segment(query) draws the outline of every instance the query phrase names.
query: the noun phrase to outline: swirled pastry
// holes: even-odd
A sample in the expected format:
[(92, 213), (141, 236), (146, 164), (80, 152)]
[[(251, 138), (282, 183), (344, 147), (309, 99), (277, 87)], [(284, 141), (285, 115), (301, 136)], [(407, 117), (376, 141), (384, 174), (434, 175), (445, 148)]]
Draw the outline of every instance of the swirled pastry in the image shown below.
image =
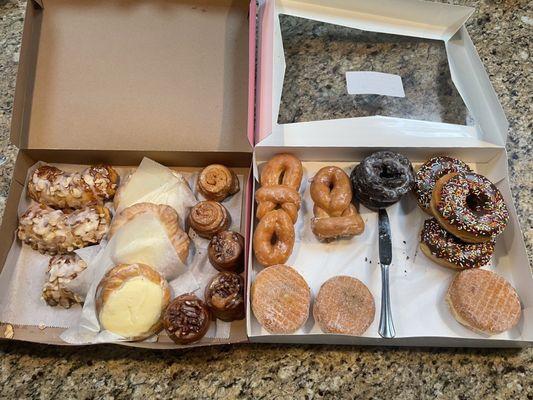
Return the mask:
[(217, 233), (229, 228), (231, 222), (230, 215), (226, 208), (220, 203), (212, 201), (202, 201), (195, 205), (191, 210), (189, 217), (189, 226), (201, 237), (210, 239)]
[(238, 192), (240, 188), (238, 179), (235, 173), (223, 165), (219, 164), (213, 164), (204, 168), (201, 172), (198, 178), (198, 190), (206, 199), (216, 201), (221, 201), (230, 196)]
[(109, 200), (115, 195), (119, 177), (116, 171), (111, 167), (106, 165), (92, 166), (81, 172), (68, 173), (58, 168), (49, 165), (45, 165), (36, 169), (32, 175), (28, 183), (28, 193), (31, 199), (54, 208), (82, 208), (92, 204), (103, 204), (104, 201)]
[(179, 221), (179, 217), (176, 211), (172, 207), (162, 204), (142, 203), (138, 203), (126, 208), (115, 217), (110, 229), (110, 238), (124, 225), (139, 215), (150, 214), (154, 216), (160, 221), (166, 232), (180, 260), (185, 264), (189, 253), (190, 240), (187, 234), (180, 228)]
[(109, 229), (111, 217), (109, 210), (102, 206), (91, 206), (71, 211), (56, 210), (44, 205), (32, 205), (19, 219), (18, 238), (39, 252), (52, 255), (69, 253), (76, 249), (99, 243)]

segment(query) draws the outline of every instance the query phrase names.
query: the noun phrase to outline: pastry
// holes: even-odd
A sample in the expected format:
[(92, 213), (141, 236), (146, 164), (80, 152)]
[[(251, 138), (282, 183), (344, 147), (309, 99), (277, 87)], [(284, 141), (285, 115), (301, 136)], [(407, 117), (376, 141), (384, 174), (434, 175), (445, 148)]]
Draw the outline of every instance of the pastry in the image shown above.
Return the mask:
[(437, 156), (430, 159), (422, 165), (415, 175), (414, 187), (413, 188), (419, 207), (427, 213), (432, 215), (430, 205), (433, 191), (435, 187), (437, 180), (449, 173), (456, 172), (472, 172), (469, 166), (462, 161), (454, 158), (443, 156)]
[(313, 309), (313, 316), (323, 332), (359, 336), (363, 334), (373, 322), (375, 314), (375, 308), (374, 299), (367, 286), (357, 279), (347, 276), (336, 276), (323, 283), (314, 302)]
[(437, 264), (450, 268), (459, 270), (483, 267), (489, 263), (493, 254), (495, 245), (494, 241), (490, 241), (481, 243), (466, 243), (451, 234), (441, 227), (434, 217), (425, 221), (421, 234), (421, 239), (420, 248), (425, 255)]
[(439, 179), (434, 189), (431, 204), (431, 209), (438, 222), (449, 232), (463, 241), (470, 243), (478, 243), (490, 241), (504, 230), (509, 218), (509, 214), (503, 197), (498, 189), (486, 178), (478, 174), (472, 173), (463, 174), (455, 173), (450, 173)]
[(198, 190), (206, 199), (220, 202), (226, 198), (238, 192), (240, 188), (238, 179), (235, 173), (223, 165), (217, 164), (213, 164), (204, 168), (200, 173), (197, 184)]
[(295, 332), (303, 326), (308, 318), (311, 299), (311, 294), (310, 289), (302, 276), (293, 268), (283, 265), (276, 265), (262, 270), (256, 277), (251, 287), (251, 301), (253, 313), (260, 324), (269, 332), (273, 334), (287, 334)]
[(278, 154), (268, 161), (262, 169), (260, 182), (262, 187), (281, 185), (286, 186), (298, 191), (300, 186), (303, 174), (303, 168), (300, 160), (294, 156), (289, 154)]
[(202, 201), (195, 205), (191, 210), (188, 221), (191, 228), (201, 237), (210, 239), (217, 233), (228, 229), (231, 223), (230, 215), (226, 208), (220, 203), (213, 201)]
[(48, 305), (53, 306), (60, 306), (67, 309), (76, 304), (82, 304), (84, 301), (84, 295), (72, 289), (69, 284), (74, 280), (87, 268), (87, 264), (75, 253), (63, 255), (59, 255), (55, 256), (50, 259), (47, 271), (47, 278), (42, 290), (42, 296)]
[(299, 193), (294, 189), (290, 187), (281, 185), (277, 185), (273, 186), (268, 186), (262, 187), (256, 191), (255, 198), (258, 204), (256, 214), (257, 219), (261, 219), (269, 212), (278, 208), (280, 208), (286, 212), (290, 217), (293, 223), (296, 223), (301, 203), (301, 198)]
[(352, 199), (352, 191), (349, 177), (342, 169), (332, 166), (321, 168), (313, 178), (310, 188), (311, 197), (315, 203), (313, 208), (314, 216), (311, 221), (311, 228), (316, 237), (320, 240), (329, 241), (340, 238), (354, 236), (362, 233), (364, 229), (364, 223), (355, 206), (351, 203)]
[(245, 317), (244, 298), (244, 279), (239, 275), (232, 272), (219, 272), (208, 284), (205, 289), (205, 301), (214, 316), (219, 319), (229, 322), (235, 320), (240, 320)]
[(448, 290), (446, 300), (456, 320), (475, 332), (491, 335), (506, 331), (514, 327), (519, 321), (521, 314), (521, 307), (519, 298), (514, 288), (502, 277), (490, 271), (479, 269), (471, 269), (460, 272), (456, 275)]
[(399, 201), (401, 197), (410, 191), (414, 182), (414, 174), (412, 166), (409, 160), (403, 155), (390, 151), (382, 151), (371, 154), (355, 167), (350, 176), (354, 193), (354, 198), (362, 204), (371, 209), (378, 209), (387, 207)]
[(208, 256), (209, 260), (215, 269), (224, 272), (231, 272), (240, 273), (244, 271), (244, 240), (243, 236), (236, 232), (225, 230), (214, 235), (211, 240), (208, 247)]
[(198, 341), (207, 333), (211, 321), (211, 317), (209, 309), (203, 301), (198, 298), (193, 294), (184, 294), (174, 299), (168, 306), (165, 311), (163, 318), (163, 324), (168, 335), (175, 343), (183, 345)]
[(99, 243), (108, 231), (111, 218), (109, 210), (102, 206), (91, 206), (70, 211), (56, 210), (44, 205), (33, 204), (19, 219), (18, 238), (22, 241), (41, 253), (51, 255), (68, 253), (80, 248)]
[(170, 206), (161, 204), (143, 203), (138, 203), (126, 208), (115, 217), (111, 225), (110, 232), (110, 237), (114, 236), (117, 231), (124, 225), (138, 216), (148, 214), (152, 215), (160, 221), (166, 232), (180, 260), (185, 264), (189, 253), (190, 240), (187, 234), (180, 228), (179, 221), (179, 217), (176, 211)]
[(253, 245), (254, 253), (258, 262), (264, 266), (274, 265), (286, 262), (290, 256), (292, 252), (295, 240), (295, 230), (289, 215), (284, 211), (279, 209), (267, 213), (259, 222), (253, 234)]
[(110, 332), (132, 341), (144, 340), (162, 330), (162, 314), (169, 303), (171, 295), (170, 288), (166, 280), (157, 272), (149, 266), (142, 264), (120, 264), (109, 270), (99, 283), (95, 295), (97, 316), (102, 328)]
[(101, 204), (105, 201), (112, 199), (116, 190), (119, 178), (118, 174), (112, 167), (105, 165), (93, 166), (86, 169), (82, 172), (68, 173), (52, 166), (45, 165), (36, 169), (33, 173), (28, 183), (28, 193), (31, 199), (54, 208), (83, 208), (95, 204)]

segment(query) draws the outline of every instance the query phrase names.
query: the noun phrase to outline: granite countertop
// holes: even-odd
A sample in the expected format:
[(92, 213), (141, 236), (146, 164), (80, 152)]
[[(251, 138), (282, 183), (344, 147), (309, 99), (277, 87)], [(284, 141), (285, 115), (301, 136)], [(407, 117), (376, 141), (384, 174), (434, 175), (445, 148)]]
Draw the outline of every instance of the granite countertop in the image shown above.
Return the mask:
[[(13, 342), (0, 342), (0, 398), (128, 398), (132, 397), (229, 398), (383, 398), (394, 399), (422, 398), (464, 399), (483, 398), (533, 398), (533, 350), (399, 349), (329, 346), (239, 345), (168, 352), (142, 350), (109, 345), (78, 348), (53, 347)], [(421, 90), (416, 86), (437, 83), (436, 96), (423, 105), (365, 97), (355, 104), (352, 97), (343, 95), (343, 81), (321, 85), (329, 64), (341, 69), (352, 63), (380, 63), (381, 43), (371, 35), (364, 38), (364, 45), (354, 43), (350, 35), (361, 34), (322, 24), (289, 18), (283, 22), (284, 42), (288, 57), (287, 76), (292, 83), (283, 91), (283, 110), (279, 117), (283, 122), (346, 117), (382, 112), (392, 116), (401, 112), (415, 118), (470, 123), (471, 119), (451, 84), (448, 71), (432, 77), (443, 56), (442, 48), (430, 40), (417, 44), (399, 41), (388, 49), (389, 55), (399, 53), (399, 49), (409, 50), (414, 58), (425, 56), (427, 69), (421, 74), (414, 74), (407, 79), (406, 90)], [(498, 1), (492, 0), (462, 0), (454, 2), (477, 8), (467, 25), (510, 123), (508, 146), (511, 187), (529, 252), (533, 255), (532, 142), (531, 78), (532, 72), (530, 36), (533, 28), (533, 11), (527, 0)], [(0, 169), (0, 215), (3, 211), (16, 151), (8, 139), (25, 3), (21, 0), (0, 0), (0, 150), (7, 162)], [(411, 61), (399, 65), (404, 69)]]

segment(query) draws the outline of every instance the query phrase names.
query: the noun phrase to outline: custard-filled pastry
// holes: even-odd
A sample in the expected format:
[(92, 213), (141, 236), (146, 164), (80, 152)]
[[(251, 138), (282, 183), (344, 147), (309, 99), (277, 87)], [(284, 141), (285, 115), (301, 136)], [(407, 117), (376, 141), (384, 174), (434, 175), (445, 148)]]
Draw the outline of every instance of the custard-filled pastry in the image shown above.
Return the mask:
[(185, 264), (189, 253), (190, 240), (187, 234), (180, 228), (179, 221), (179, 217), (176, 211), (170, 206), (161, 204), (145, 203), (138, 203), (126, 208), (115, 217), (110, 229), (110, 238), (124, 225), (138, 216), (146, 214), (150, 214), (154, 216), (160, 221), (166, 232), (180, 260)]
[(68, 173), (50, 165), (45, 165), (36, 169), (32, 175), (28, 183), (28, 193), (31, 199), (54, 208), (82, 208), (92, 204), (103, 204), (104, 201), (109, 200), (114, 197), (118, 184), (119, 176), (115, 170), (111, 167), (106, 165), (92, 166), (81, 172)]
[(55, 210), (50, 207), (42, 205), (32, 205), (19, 219), (18, 238), (22, 241), (41, 253), (50, 255), (70, 253), (76, 249), (99, 243), (108, 231), (111, 219), (110, 211), (105, 206), (90, 206), (75, 210)]
[(47, 273), (47, 279), (43, 287), (42, 294), (43, 298), (49, 306), (60, 306), (68, 309), (74, 304), (82, 304), (84, 301), (84, 295), (72, 289), (69, 284), (77, 278), (87, 267), (87, 263), (80, 258), (75, 252), (70, 254), (53, 256), (49, 262)]
[(201, 237), (211, 239), (215, 234), (228, 229), (231, 223), (231, 218), (229, 213), (223, 205), (214, 201), (202, 201), (195, 205), (191, 210), (189, 217), (189, 226)]
[(206, 199), (216, 201), (221, 201), (230, 196), (238, 192), (240, 188), (238, 179), (235, 173), (223, 165), (219, 164), (213, 164), (204, 168), (201, 172), (198, 178), (198, 191), (203, 194)]

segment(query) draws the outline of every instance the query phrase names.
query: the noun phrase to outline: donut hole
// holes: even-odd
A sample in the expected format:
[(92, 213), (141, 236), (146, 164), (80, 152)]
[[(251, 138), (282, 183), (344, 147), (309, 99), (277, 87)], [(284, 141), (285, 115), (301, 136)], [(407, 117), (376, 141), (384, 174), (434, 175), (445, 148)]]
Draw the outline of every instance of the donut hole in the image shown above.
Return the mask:
[(276, 233), (274, 232), (271, 237), (270, 240), (270, 244), (274, 246), (278, 241), (278, 237)]
[(491, 202), (489, 197), (484, 193), (470, 193), (466, 198), (466, 204), (470, 211), (477, 214), (483, 214), (489, 211)]
[(285, 170), (282, 170), (280, 174), (279, 175), (278, 180), (278, 184), (281, 185), (283, 184), (284, 177), (286, 172)]
[(381, 179), (388, 180), (393, 180), (401, 178), (402, 175), (395, 166), (386, 164), (382, 164), (379, 169), (379, 170), (378, 174)]

